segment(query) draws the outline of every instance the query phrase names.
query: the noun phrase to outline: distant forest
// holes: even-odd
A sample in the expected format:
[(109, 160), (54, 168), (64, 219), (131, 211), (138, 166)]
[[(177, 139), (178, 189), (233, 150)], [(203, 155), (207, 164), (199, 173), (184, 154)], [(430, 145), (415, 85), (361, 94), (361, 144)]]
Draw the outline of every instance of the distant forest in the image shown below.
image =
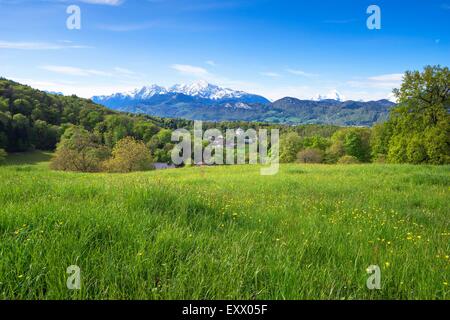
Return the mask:
[[(297, 126), (252, 122), (212, 122), (204, 123), (204, 129), (215, 128), (224, 131), (228, 128), (256, 129), (263, 128), (279, 128), (281, 132), (280, 156), (282, 162), (305, 162), (346, 163), (369, 162), (450, 164), (450, 73), (448, 67), (428, 66), (422, 71), (406, 72), (401, 88), (394, 91), (399, 104), (392, 109), (388, 121), (378, 124), (371, 128), (343, 127), (328, 125), (303, 125)], [(151, 153), (153, 161), (170, 163), (170, 155), (174, 146), (170, 139), (172, 131), (179, 128), (193, 129), (193, 120), (171, 119), (113, 111), (94, 103), (90, 100), (72, 96), (65, 96), (46, 93), (0, 77), (0, 148), (10, 152), (21, 152), (35, 149), (46, 150), (55, 150), (63, 135), (70, 128), (76, 127), (92, 134), (103, 147), (112, 150), (119, 140), (130, 137), (143, 142)]]

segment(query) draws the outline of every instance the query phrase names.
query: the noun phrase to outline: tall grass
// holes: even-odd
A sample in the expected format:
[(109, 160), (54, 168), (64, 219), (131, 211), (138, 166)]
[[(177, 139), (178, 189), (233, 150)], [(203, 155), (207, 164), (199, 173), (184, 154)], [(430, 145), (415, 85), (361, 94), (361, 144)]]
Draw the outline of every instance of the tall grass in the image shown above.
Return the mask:
[[(395, 165), (284, 165), (277, 176), (259, 176), (259, 166), (191, 168), (128, 174), (80, 174), (48, 171), (46, 160), (24, 161), (13, 157), (7, 166), (0, 167), (0, 298), (7, 299), (311, 299), (448, 299), (450, 239), (449, 214), (450, 192), (450, 167)], [(374, 264), (380, 266), (382, 273), (382, 290), (368, 290), (366, 286), (366, 267)], [(82, 283), (81, 290), (68, 290), (66, 286), (66, 267), (77, 264), (81, 269)]]

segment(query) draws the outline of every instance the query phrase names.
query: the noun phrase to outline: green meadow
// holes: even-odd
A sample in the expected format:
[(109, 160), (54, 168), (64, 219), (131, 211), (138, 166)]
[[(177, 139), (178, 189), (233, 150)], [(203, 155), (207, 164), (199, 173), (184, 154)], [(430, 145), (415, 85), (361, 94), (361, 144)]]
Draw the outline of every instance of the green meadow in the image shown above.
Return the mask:
[[(258, 166), (195, 167), (127, 174), (87, 174), (49, 171), (48, 164), (51, 154), (38, 152), (10, 156), (0, 170), (0, 299), (448, 299), (450, 295), (450, 210), (450, 166), (429, 166), (365, 164), (361, 165), (282, 165), (279, 174), (274, 176), (260, 176)], [(81, 267), (81, 290), (68, 290), (66, 270), (71, 264)], [(369, 265), (378, 265), (381, 270), (381, 290), (369, 290), (366, 286)]]

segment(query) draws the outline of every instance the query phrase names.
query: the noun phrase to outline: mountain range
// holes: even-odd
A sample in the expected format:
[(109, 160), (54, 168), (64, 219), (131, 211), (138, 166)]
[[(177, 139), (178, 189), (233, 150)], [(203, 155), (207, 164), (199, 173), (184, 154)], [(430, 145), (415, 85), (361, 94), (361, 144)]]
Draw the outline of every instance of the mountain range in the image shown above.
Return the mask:
[(192, 120), (217, 121), (252, 121), (291, 124), (330, 124), (339, 125), (370, 126), (377, 122), (387, 120), (390, 108), (396, 104), (386, 99), (375, 101), (358, 101), (346, 100), (336, 91), (324, 96), (318, 96), (309, 100), (302, 100), (290, 97), (286, 97), (273, 102), (262, 96), (220, 87), (203, 81), (185, 85), (177, 85), (167, 88), (156, 85), (147, 86), (124, 93), (117, 93), (107, 96), (93, 96), (92, 100), (109, 108), (116, 110), (134, 113), (142, 113), (155, 116), (173, 118), (182, 118)]

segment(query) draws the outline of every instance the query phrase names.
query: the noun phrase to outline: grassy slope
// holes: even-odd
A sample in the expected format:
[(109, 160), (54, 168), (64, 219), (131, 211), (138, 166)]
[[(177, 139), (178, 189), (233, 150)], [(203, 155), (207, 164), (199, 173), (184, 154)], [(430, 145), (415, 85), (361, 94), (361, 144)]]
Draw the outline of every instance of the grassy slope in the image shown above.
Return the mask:
[[(47, 154), (32, 154), (25, 158), (16, 156), (9, 159), (8, 165), (0, 168), (0, 298), (45, 299), (114, 298), (162, 299), (167, 298), (243, 298), (306, 299), (449, 298), (450, 290), (444, 283), (449, 281), (450, 228), (449, 224), (450, 182), (450, 167), (380, 165), (324, 166), (285, 165), (278, 176), (263, 177), (256, 166), (194, 168), (122, 175), (60, 173), (47, 170)], [(366, 267), (377, 263), (382, 269), (382, 290), (376, 292), (366, 289)], [(82, 291), (66, 290), (66, 268), (74, 263), (82, 268)]]

